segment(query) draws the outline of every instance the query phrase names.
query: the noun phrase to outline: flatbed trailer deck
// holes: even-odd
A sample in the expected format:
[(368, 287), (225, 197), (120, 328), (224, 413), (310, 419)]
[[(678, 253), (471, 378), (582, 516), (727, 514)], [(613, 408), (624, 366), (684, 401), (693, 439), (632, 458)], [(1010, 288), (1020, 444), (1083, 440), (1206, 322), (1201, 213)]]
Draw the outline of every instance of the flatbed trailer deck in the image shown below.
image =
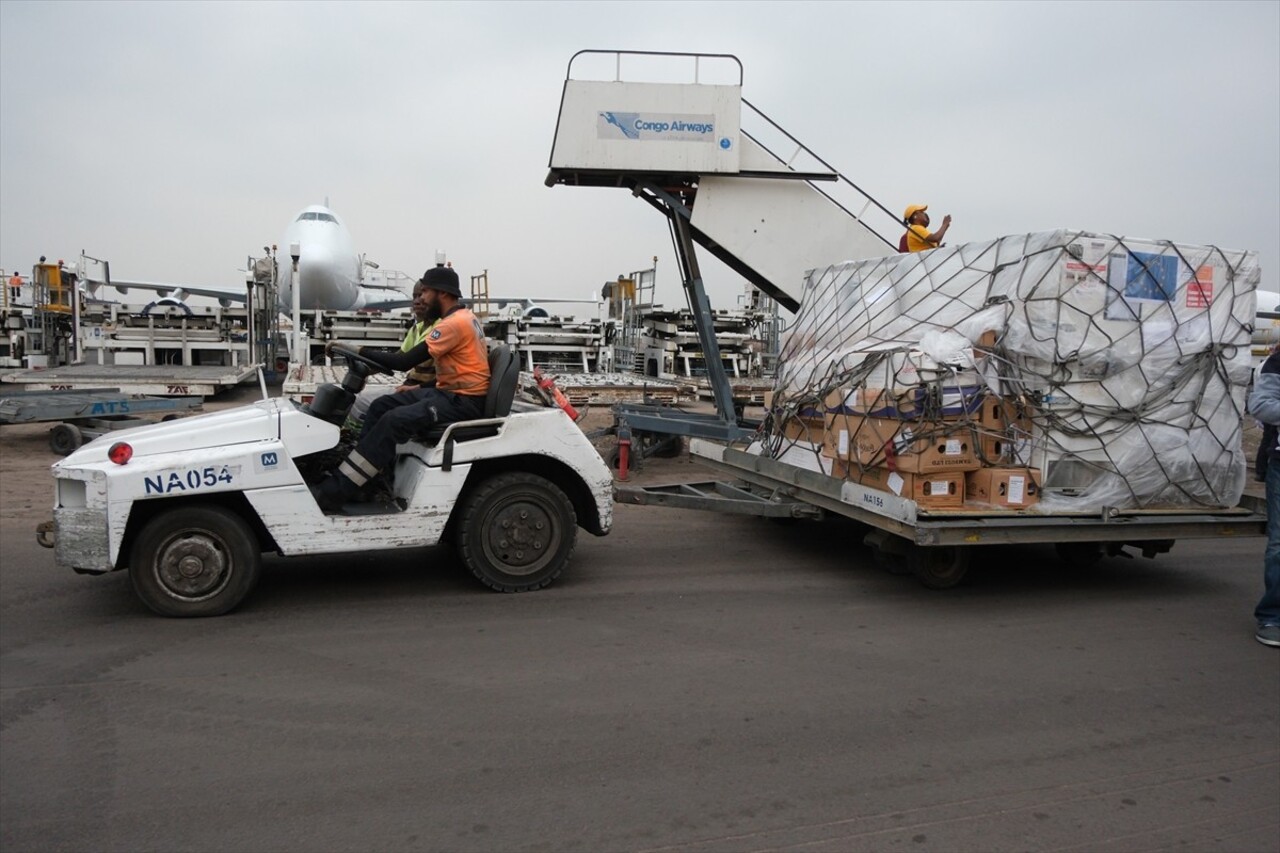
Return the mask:
[(897, 556), (922, 583), (932, 588), (948, 588), (960, 582), (968, 570), (973, 545), (1052, 543), (1067, 562), (1086, 564), (1130, 545), (1149, 557), (1168, 551), (1177, 539), (1235, 538), (1266, 535), (1265, 502), (1245, 494), (1237, 507), (1221, 509), (1161, 509), (1141, 510), (1105, 508), (1099, 513), (1046, 514), (1028, 510), (966, 509), (924, 510), (911, 500), (722, 443), (694, 438), (689, 447), (694, 460), (727, 479), (706, 482), (644, 487), (618, 483), (614, 498), (619, 502), (789, 518), (818, 518), (827, 513), (851, 519), (870, 527), (865, 541), (887, 556)]
[(84, 391), (118, 389), (129, 393), (168, 396), (191, 396), (210, 397), (252, 378), (259, 365), (222, 366), (218, 365), (113, 365), (77, 364), (60, 367), (22, 370), (0, 373), (0, 382), (19, 384), (31, 390), (69, 390)]
[(67, 390), (20, 391), (0, 392), (0, 425), (57, 422), (50, 433), (50, 447), (56, 454), (65, 455), (85, 442), (114, 430), (125, 429), (150, 423), (146, 416), (162, 415), (165, 420), (202, 407), (203, 399), (197, 396), (177, 397), (160, 397), (126, 393), (116, 387), (85, 391)]

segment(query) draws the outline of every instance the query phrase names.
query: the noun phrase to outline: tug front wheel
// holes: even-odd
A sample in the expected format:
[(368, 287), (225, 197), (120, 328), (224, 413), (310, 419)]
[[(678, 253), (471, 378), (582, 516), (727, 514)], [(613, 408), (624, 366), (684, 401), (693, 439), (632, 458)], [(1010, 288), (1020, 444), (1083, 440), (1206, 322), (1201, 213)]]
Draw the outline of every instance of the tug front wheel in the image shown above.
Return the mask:
[(546, 587), (560, 575), (570, 558), (575, 544), (576, 518), (573, 506), (562, 490), (546, 478), (526, 472), (514, 472), (496, 476), (484, 481), (467, 499), (461, 508), (457, 536), (457, 550), (464, 564), (485, 585), (502, 592), (523, 592)]
[(236, 607), (256, 585), (261, 572), (261, 559), (255, 534), (246, 522), (233, 512), (217, 506), (189, 506), (164, 511), (148, 521), (139, 533), (130, 554), (129, 575), (136, 593), (149, 608), (162, 615), (176, 617), (196, 617), (221, 615)]

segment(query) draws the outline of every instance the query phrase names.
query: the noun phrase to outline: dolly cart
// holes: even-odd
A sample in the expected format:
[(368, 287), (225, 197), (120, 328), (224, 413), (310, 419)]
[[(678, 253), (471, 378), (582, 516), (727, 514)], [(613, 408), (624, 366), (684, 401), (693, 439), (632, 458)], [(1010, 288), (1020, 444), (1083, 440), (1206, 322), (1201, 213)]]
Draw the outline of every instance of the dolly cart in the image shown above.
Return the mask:
[(199, 409), (203, 401), (200, 396), (162, 397), (123, 393), (117, 388), (91, 390), (35, 391), (5, 393), (0, 399), (0, 425), (60, 421), (50, 430), (49, 443), (55, 453), (65, 456), (80, 447), (83, 443), (113, 430), (130, 428), (150, 423), (148, 419), (138, 416), (164, 413), (162, 420), (171, 420), (183, 412)]
[(905, 498), (717, 442), (693, 439), (689, 448), (694, 459), (726, 479), (714, 481), (645, 487), (616, 483), (615, 500), (620, 503), (654, 505), (769, 517), (818, 519), (836, 514), (866, 525), (864, 543), (875, 549), (877, 559), (890, 566), (901, 566), (928, 588), (952, 588), (966, 576), (974, 545), (1051, 543), (1067, 564), (1088, 565), (1106, 555), (1129, 554), (1122, 549), (1130, 545), (1149, 558), (1170, 551), (1176, 539), (1234, 538), (1266, 535), (1265, 502), (1245, 494), (1237, 507), (1227, 509), (1126, 510), (1106, 508), (1096, 514), (1038, 514), (1027, 510), (945, 509), (926, 510)]

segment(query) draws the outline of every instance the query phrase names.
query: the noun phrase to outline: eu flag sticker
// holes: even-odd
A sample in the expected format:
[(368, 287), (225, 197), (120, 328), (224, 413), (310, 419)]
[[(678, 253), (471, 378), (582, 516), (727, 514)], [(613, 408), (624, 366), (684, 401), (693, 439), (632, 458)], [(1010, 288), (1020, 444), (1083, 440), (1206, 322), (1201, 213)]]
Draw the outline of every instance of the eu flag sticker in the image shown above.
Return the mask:
[(1129, 256), (1124, 291), (1124, 298), (1172, 302), (1176, 294), (1178, 283), (1177, 277), (1180, 264), (1178, 257), (1138, 252), (1132, 252)]

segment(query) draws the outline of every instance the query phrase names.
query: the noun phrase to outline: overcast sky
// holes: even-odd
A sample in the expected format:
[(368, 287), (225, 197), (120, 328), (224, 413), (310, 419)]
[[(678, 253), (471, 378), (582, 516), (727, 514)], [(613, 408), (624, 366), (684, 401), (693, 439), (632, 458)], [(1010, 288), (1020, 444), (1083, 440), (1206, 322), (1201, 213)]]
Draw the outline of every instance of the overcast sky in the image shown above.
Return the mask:
[[(328, 197), (367, 257), (417, 276), (443, 248), (464, 277), (487, 268), (495, 294), (579, 297), (659, 256), (659, 302), (681, 302), (674, 258), (663, 217), (622, 190), (544, 187), (561, 89), (570, 56), (584, 48), (733, 53), (743, 61), (745, 97), (893, 211), (917, 201), (954, 217), (949, 243), (1066, 227), (1259, 251), (1265, 289), (1275, 291), (1280, 255), (1280, 2), (1068, 3), (603, 2), (585, 3), (69, 3), (0, 1), (0, 267), (27, 272), (40, 254), (71, 260), (82, 251), (110, 260), (114, 276), (239, 288), (246, 256), (279, 239), (293, 214)], [(740, 279), (708, 258), (703, 261), (714, 305), (727, 307), (741, 290)]]

